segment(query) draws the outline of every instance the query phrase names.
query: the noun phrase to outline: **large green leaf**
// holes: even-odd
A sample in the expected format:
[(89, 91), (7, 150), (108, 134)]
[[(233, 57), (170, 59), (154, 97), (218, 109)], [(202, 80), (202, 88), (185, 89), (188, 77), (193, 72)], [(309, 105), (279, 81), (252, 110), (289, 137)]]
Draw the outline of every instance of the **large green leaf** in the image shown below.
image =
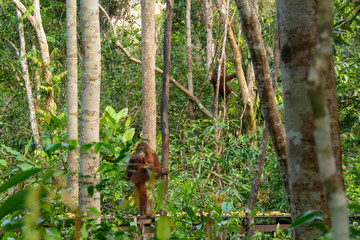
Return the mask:
[(171, 231), (170, 220), (166, 215), (162, 215), (159, 219), (157, 223), (157, 224), (156, 230), (157, 238), (161, 240), (168, 239), (170, 235)]
[(289, 231), (291, 231), (295, 228), (305, 224), (313, 223), (316, 220), (323, 220), (323, 217), (318, 213), (314, 210), (310, 210), (310, 211), (305, 212), (299, 215), (292, 223), (289, 229)]
[(19, 183), (29, 178), (39, 172), (42, 169), (34, 168), (36, 169), (32, 169), (25, 171), (19, 173), (10, 178), (10, 179), (0, 186), (0, 193), (1, 193), (5, 191), (11, 187), (14, 186)]
[(28, 193), (29, 195), (29, 190), (22, 190), (24, 191), (20, 191), (12, 195), (8, 198), (5, 201), (1, 206), (0, 209), (0, 220), (7, 215), (16, 211), (17, 211), (25, 209), (25, 203)]

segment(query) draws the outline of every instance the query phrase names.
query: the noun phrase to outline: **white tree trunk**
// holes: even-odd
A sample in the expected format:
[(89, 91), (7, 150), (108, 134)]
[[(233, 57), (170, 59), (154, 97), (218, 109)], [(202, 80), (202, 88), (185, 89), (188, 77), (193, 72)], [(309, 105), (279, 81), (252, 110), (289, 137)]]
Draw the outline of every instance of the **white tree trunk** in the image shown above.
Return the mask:
[[(76, 10), (77, 12), (76, 0), (67, 0), (66, 8), (67, 18), (67, 128), (68, 142), (71, 140), (78, 142), (78, 84), (77, 51), (77, 31)], [(74, 206), (78, 205), (79, 186), (78, 173), (79, 164), (78, 157), (78, 148), (76, 147), (75, 149), (68, 152), (68, 188), (70, 188), (70, 195), (73, 200)]]
[(42, 150), (42, 148), (39, 135), (38, 126), (36, 118), (34, 99), (32, 95), (32, 91), (30, 81), (27, 62), (26, 55), (25, 38), (24, 33), (24, 29), (22, 19), (22, 15), (21, 11), (18, 9), (15, 11), (17, 12), (17, 16), (19, 20), (19, 29), (20, 47), (19, 58), (21, 62), (21, 66), (23, 75), (23, 80), (24, 78), (26, 92), (29, 111), (29, 118), (34, 141), (37, 150)]
[[(83, 62), (83, 75), (81, 95), (81, 110), (80, 133), (80, 146), (99, 141), (99, 118), (100, 96), (101, 66), (100, 24), (99, 21), (99, 4), (98, 0), (81, 0), (80, 5), (82, 36)], [(79, 197), (80, 209), (83, 212), (87, 212), (88, 216), (92, 216), (87, 207), (95, 207), (100, 213), (100, 194), (95, 188), (93, 196), (88, 195), (88, 186), (94, 186), (99, 183), (100, 176), (96, 172), (99, 166), (99, 155), (94, 153), (93, 147), (86, 151), (81, 151), (80, 158), (80, 193)], [(99, 217), (98, 222), (101, 221)]]
[(315, 129), (314, 133), (318, 160), (321, 178), (324, 186), (330, 210), (333, 233), (333, 239), (349, 239), (349, 223), (347, 202), (343, 188), (342, 181), (337, 173), (336, 161), (334, 156), (331, 133), (331, 121), (328, 108), (328, 101), (325, 86), (327, 82), (327, 78), (333, 66), (329, 59), (333, 59), (333, 51), (334, 45), (332, 36), (333, 28), (333, 12), (332, 1), (326, 0), (319, 0), (318, 3), (318, 40), (314, 60), (309, 72), (309, 82), (310, 96), (314, 118), (314, 123)]
[[(34, 15), (28, 14), (27, 13), (26, 17), (34, 29), (39, 43), (40, 52), (42, 61), (42, 65), (44, 77), (44, 81), (46, 85), (49, 89), (47, 99), (47, 107), (50, 111), (54, 111), (54, 95), (52, 87), (52, 81), (51, 83), (52, 74), (50, 70), (50, 57), (49, 53), (47, 40), (45, 32), (43, 28), (41, 16), (40, 11), (40, 7), (39, 0), (33, 0), (34, 11)], [(27, 10), (25, 6), (18, 0), (13, 0), (14, 3), (19, 10), (24, 14), (25, 14)]]

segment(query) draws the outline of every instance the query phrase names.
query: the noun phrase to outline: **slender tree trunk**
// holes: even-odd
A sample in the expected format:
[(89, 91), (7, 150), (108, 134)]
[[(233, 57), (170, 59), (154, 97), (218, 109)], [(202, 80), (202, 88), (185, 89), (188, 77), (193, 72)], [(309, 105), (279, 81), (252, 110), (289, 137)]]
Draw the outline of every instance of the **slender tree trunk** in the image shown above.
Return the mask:
[[(166, 0), (166, 10), (164, 31), (164, 68), (162, 92), (161, 107), (161, 120), (162, 142), (162, 168), (168, 168), (169, 152), (169, 137), (168, 114), (169, 88), (170, 77), (171, 55), (171, 39), (172, 25), (172, 21), (174, 2), (173, 0)], [(167, 189), (168, 191), (168, 176), (163, 174), (162, 178), (165, 184), (164, 188), (164, 192), (163, 199), (166, 205), (167, 204), (168, 196)], [(162, 214), (165, 214), (165, 211), (162, 211)]]
[[(151, 148), (156, 150), (156, 97), (155, 74), (155, 56), (156, 52), (155, 37), (155, 0), (141, 0), (141, 19), (142, 33), (141, 31), (142, 39), (142, 108), (142, 129), (143, 139), (148, 140)], [(153, 211), (153, 199), (149, 199), (147, 209), (147, 215), (151, 215)]]
[(273, 142), (278, 161), (286, 196), (289, 203), (290, 203), (289, 190), (289, 181), (287, 171), (288, 167), (287, 156), (285, 132), (276, 103), (274, 93), (272, 88), (269, 64), (267, 59), (266, 52), (259, 28), (259, 23), (257, 17), (253, 8), (248, 0), (235, 0), (240, 17), (243, 30), (247, 39), (255, 71), (256, 81), (257, 88), (259, 92), (259, 96), (262, 112), (268, 125), (270, 136)]
[(206, 69), (208, 73), (210, 70), (211, 65), (213, 61), (214, 53), (214, 47), (212, 31), (213, 25), (213, 19), (212, 4), (212, 0), (204, 0), (205, 5), (205, 9), (206, 29), (207, 42), (206, 49)]
[[(308, 85), (309, 69), (314, 56), (318, 33), (317, 22), (317, 3), (311, 0), (295, 1), (288, 1), (280, 0), (278, 5), (280, 14), (279, 20), (280, 32), (281, 66), (284, 98), (285, 116), (289, 165), (289, 173), (291, 185), (291, 213), (293, 220), (302, 213), (309, 210), (316, 209), (323, 210), (325, 222), (329, 226), (329, 211), (322, 183), (319, 177), (319, 168), (315, 145), (314, 127), (314, 116), (311, 107), (310, 97), (308, 93)], [(297, 239), (314, 239), (323, 234), (315, 227), (308, 227), (302, 226), (295, 229), (294, 236)]]
[[(83, 62), (83, 74), (81, 96), (81, 110), (80, 133), (80, 146), (99, 141), (99, 122), (100, 100), (101, 65), (100, 27), (99, 18), (99, 4), (98, 0), (81, 0), (80, 5), (82, 36)], [(100, 177), (96, 172), (99, 166), (99, 155), (94, 152), (94, 147), (80, 153), (80, 191), (79, 200), (81, 212), (87, 212), (89, 216), (96, 218), (87, 208), (94, 207), (100, 212), (100, 193), (94, 188), (94, 192), (91, 197), (88, 192), (88, 187), (94, 187), (99, 183)], [(97, 217), (98, 224), (101, 219)]]
[[(54, 109), (54, 95), (52, 87), (52, 81), (51, 83), (52, 74), (50, 70), (50, 57), (49, 53), (47, 40), (45, 32), (43, 28), (41, 16), (40, 11), (40, 7), (39, 0), (33, 0), (34, 11), (33, 15), (30, 14), (26, 14), (26, 17), (34, 29), (39, 43), (40, 52), (42, 61), (42, 65), (44, 77), (44, 81), (46, 85), (49, 89), (47, 99), (47, 108), (52, 112)], [(25, 14), (27, 10), (25, 6), (18, 0), (13, 0), (14, 3), (19, 10), (24, 14)]]
[(141, 0), (141, 19), (142, 33), (141, 31), (142, 39), (142, 89), (143, 93), (142, 100), (143, 98), (142, 111), (142, 122), (143, 139), (148, 140), (151, 148), (156, 150), (156, 103), (155, 68), (155, 56), (156, 52), (155, 37), (155, 0)]
[(328, 107), (328, 98), (325, 87), (327, 83), (333, 64), (329, 59), (333, 59), (333, 49), (334, 45), (332, 36), (333, 28), (333, 12), (332, 1), (326, 0), (318, 0), (318, 40), (314, 60), (309, 72), (308, 86), (314, 119), (314, 132), (316, 147), (321, 179), (323, 183), (327, 197), (331, 215), (331, 220), (333, 232), (333, 238), (337, 240), (349, 239), (349, 223), (347, 203), (343, 187), (342, 179), (340, 179), (337, 172), (336, 161), (334, 154), (333, 140), (332, 135), (333, 131), (331, 129), (333, 120), (330, 117)]
[(338, 109), (336, 89), (336, 80), (334, 66), (334, 58), (332, 54), (328, 59), (329, 63), (329, 69), (327, 72), (326, 83), (325, 88), (327, 99), (327, 104), (330, 117), (331, 125), (331, 134), (333, 149), (333, 153), (335, 158), (338, 178), (342, 180), (341, 181), (342, 188), (344, 191), (344, 179), (342, 165), (341, 143), (340, 142), (340, 130), (338, 113)]
[(39, 133), (38, 126), (36, 118), (34, 99), (32, 95), (32, 91), (30, 81), (27, 62), (26, 56), (25, 37), (23, 24), (22, 19), (22, 15), (21, 11), (18, 9), (15, 11), (17, 12), (17, 16), (19, 20), (19, 27), (18, 27), (20, 42), (20, 48), (19, 57), (21, 65), (26, 92), (29, 111), (29, 116), (30, 124), (36, 149), (41, 150), (42, 150)]
[[(66, 6), (67, 20), (67, 128), (68, 142), (72, 141), (70, 140), (76, 141), (76, 147), (78, 140), (78, 84), (77, 51), (77, 21), (76, 10), (77, 12), (76, 0), (67, 0)], [(78, 204), (79, 187), (78, 170), (79, 166), (78, 155), (78, 147), (74, 148), (76, 149), (69, 150), (68, 155), (68, 188), (70, 188), (70, 196), (73, 200), (73, 203), (76, 207)]]
[[(254, 225), (252, 225), (254, 222), (254, 217), (251, 217), (251, 212), (254, 210), (257, 198), (260, 185), (261, 176), (262, 174), (265, 161), (267, 145), (268, 145), (269, 131), (265, 120), (263, 127), (263, 130), (261, 142), (259, 150), (259, 153), (251, 189), (249, 197), (247, 203), (247, 207), (245, 211), (248, 221), (247, 225), (249, 228), (247, 232), (247, 236), (250, 237), (254, 235)], [(275, 92), (278, 75), (280, 59), (279, 38), (278, 15), (278, 11), (277, 14), (275, 28), (274, 48), (273, 67), (272, 81), (273, 91)]]
[[(191, 0), (187, 0), (186, 13), (186, 29), (187, 49), (187, 59), (188, 79), (188, 89), (191, 94), (193, 94), (193, 87), (192, 68), (192, 54), (191, 29)], [(194, 112), (194, 104), (192, 100), (190, 98), (189, 103), (189, 116), (190, 120), (194, 120), (195, 119)]]

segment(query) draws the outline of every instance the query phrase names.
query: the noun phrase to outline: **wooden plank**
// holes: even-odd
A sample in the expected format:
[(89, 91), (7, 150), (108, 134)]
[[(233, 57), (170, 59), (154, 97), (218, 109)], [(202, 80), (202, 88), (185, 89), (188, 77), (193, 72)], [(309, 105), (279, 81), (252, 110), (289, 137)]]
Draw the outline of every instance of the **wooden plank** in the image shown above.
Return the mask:
[[(256, 224), (254, 225), (255, 231), (262, 232), (275, 232), (278, 228), (278, 226), (274, 224), (270, 225), (260, 224)], [(284, 229), (288, 229), (290, 226), (290, 224), (280, 224), (279, 227), (279, 229), (284, 230)]]

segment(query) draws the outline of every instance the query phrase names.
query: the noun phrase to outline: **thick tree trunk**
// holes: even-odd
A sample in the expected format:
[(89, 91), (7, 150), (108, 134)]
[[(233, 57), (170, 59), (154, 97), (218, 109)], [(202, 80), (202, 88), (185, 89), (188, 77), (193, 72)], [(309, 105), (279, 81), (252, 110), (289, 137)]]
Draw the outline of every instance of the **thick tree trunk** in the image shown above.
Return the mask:
[[(41, 16), (40, 11), (40, 7), (39, 0), (33, 0), (34, 11), (34, 15), (26, 14), (26, 17), (34, 29), (39, 43), (40, 52), (42, 61), (42, 65), (44, 77), (44, 81), (46, 85), (49, 89), (47, 99), (47, 108), (52, 112), (54, 109), (54, 95), (52, 87), (52, 81), (51, 83), (52, 74), (50, 70), (50, 57), (49, 53), (47, 40), (45, 32), (43, 28)], [(14, 3), (19, 10), (24, 14), (25, 14), (27, 10), (25, 6), (18, 0), (13, 0)]]
[(327, 197), (331, 215), (331, 220), (334, 239), (349, 239), (349, 223), (347, 203), (343, 187), (343, 183), (337, 173), (336, 160), (334, 154), (333, 140), (332, 136), (333, 132), (331, 129), (333, 121), (330, 117), (328, 107), (328, 98), (325, 87), (328, 82), (329, 75), (331, 75), (333, 65), (331, 61), (333, 58), (333, 40), (332, 36), (333, 28), (333, 12), (332, 1), (326, 0), (318, 0), (318, 41), (313, 63), (309, 71), (308, 85), (314, 120), (314, 130), (316, 149), (319, 165), (321, 179), (323, 183)]
[(285, 192), (288, 202), (290, 202), (289, 193), (289, 181), (287, 171), (288, 167), (287, 156), (285, 132), (276, 103), (271, 81), (270, 70), (263, 41), (260, 33), (258, 20), (254, 10), (248, 0), (235, 0), (240, 17), (243, 30), (247, 39), (255, 71), (257, 90), (258, 88), (262, 112), (268, 125), (270, 136), (274, 145), (285, 190)]
[[(164, 68), (162, 92), (161, 107), (161, 120), (162, 142), (162, 168), (168, 168), (169, 152), (169, 137), (168, 114), (169, 88), (170, 77), (171, 55), (171, 39), (172, 25), (172, 21), (174, 2), (173, 0), (167, 0), (166, 5), (166, 10), (165, 23), (164, 30), (165, 28), (164, 37)], [(166, 205), (167, 204), (168, 196), (167, 189), (168, 191), (168, 176), (163, 174), (162, 178), (165, 184), (164, 188), (164, 192), (163, 199)], [(166, 212), (162, 211), (162, 215)]]
[[(83, 74), (81, 96), (81, 110), (80, 133), (80, 146), (99, 141), (99, 121), (100, 99), (101, 65), (100, 27), (99, 20), (99, 5), (98, 0), (81, 0), (80, 5), (82, 36), (83, 62)], [(94, 207), (100, 212), (100, 193), (94, 188), (94, 192), (92, 196), (89, 195), (88, 190), (89, 185), (95, 187), (99, 183), (100, 177), (96, 172), (99, 166), (99, 155), (94, 152), (93, 147), (86, 151), (81, 151), (80, 158), (80, 194), (79, 196), (80, 210), (95, 218), (87, 208)], [(99, 217), (96, 222), (101, 222)]]
[(212, 31), (213, 25), (213, 19), (212, 4), (212, 0), (204, 0), (205, 8), (206, 29), (207, 42), (206, 49), (206, 68), (207, 72), (209, 72), (213, 61), (214, 53), (214, 47)]
[(19, 20), (19, 27), (18, 27), (20, 42), (20, 48), (19, 57), (21, 65), (23, 78), (24, 80), (26, 92), (29, 111), (29, 119), (32, 132), (35, 146), (37, 150), (42, 150), (39, 133), (38, 126), (36, 118), (34, 99), (32, 95), (32, 91), (30, 81), (26, 56), (25, 37), (23, 24), (22, 19), (22, 15), (21, 11), (18, 9), (15, 11), (17, 12), (17, 16)]
[[(78, 142), (78, 84), (77, 51), (77, 31), (76, 10), (77, 12), (76, 0), (67, 0), (66, 8), (67, 18), (67, 128), (68, 142), (72, 140), (76, 141), (76, 146), (78, 146), (77, 142)], [(68, 155), (68, 188), (70, 188), (70, 196), (73, 200), (73, 203), (76, 207), (78, 204), (79, 187), (78, 170), (79, 166), (78, 155), (78, 147), (73, 150), (69, 150)]]
[[(322, 183), (319, 177), (319, 169), (315, 147), (314, 124), (314, 116), (312, 111), (310, 98), (307, 84), (310, 65), (313, 59), (316, 45), (318, 32), (317, 25), (317, 3), (311, 0), (293, 1), (279, 0), (279, 12), (281, 13), (279, 19), (282, 79), (284, 96), (285, 118), (289, 164), (289, 171), (291, 186), (291, 213), (293, 220), (302, 213), (309, 210), (317, 209), (322, 210), (324, 214), (325, 223), (329, 225), (329, 211)], [(294, 233), (295, 239), (313, 239), (323, 234), (315, 227), (307, 227), (303, 226), (295, 229)]]
[[(186, 29), (187, 55), (187, 59), (188, 79), (188, 89), (191, 94), (193, 94), (193, 87), (192, 68), (192, 51), (191, 32), (191, 0), (187, 0), (186, 15)], [(189, 116), (190, 120), (194, 120), (195, 119), (194, 112), (194, 104), (192, 100), (190, 98), (189, 103)]]

